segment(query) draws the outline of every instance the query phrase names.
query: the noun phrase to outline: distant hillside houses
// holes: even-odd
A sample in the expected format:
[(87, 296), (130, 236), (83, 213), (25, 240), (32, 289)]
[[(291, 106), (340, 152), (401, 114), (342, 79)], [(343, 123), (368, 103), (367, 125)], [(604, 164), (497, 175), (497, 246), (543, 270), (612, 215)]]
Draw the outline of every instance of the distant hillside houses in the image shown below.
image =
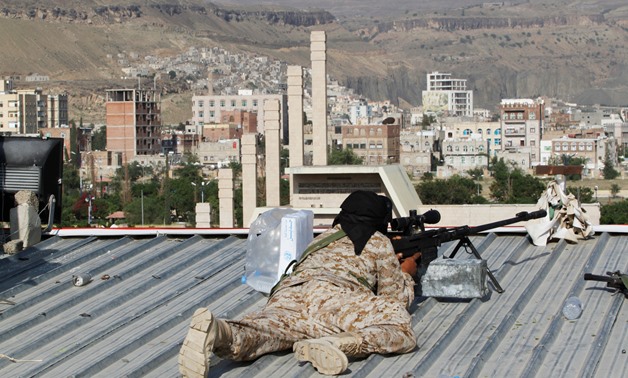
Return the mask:
[(49, 81), (49, 76), (45, 75), (42, 75), (35, 73), (34, 74), (28, 75), (24, 77), (24, 81), (27, 82), (44, 82)]

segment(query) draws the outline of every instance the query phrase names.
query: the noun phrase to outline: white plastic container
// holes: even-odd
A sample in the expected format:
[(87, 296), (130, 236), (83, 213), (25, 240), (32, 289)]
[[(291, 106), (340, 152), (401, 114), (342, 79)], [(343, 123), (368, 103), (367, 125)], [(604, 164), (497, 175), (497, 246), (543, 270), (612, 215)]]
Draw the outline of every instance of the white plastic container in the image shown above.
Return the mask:
[(570, 320), (574, 320), (578, 319), (581, 315), (584, 307), (582, 303), (578, 297), (573, 296), (568, 298), (565, 302), (563, 307), (562, 312), (566, 319)]
[(245, 269), (243, 281), (256, 290), (267, 294), (277, 282), (292, 260), (298, 260), (301, 254), (313, 239), (313, 213), (308, 210), (296, 210), (281, 208), (277, 208), (262, 213), (250, 226), (247, 242), (247, 251)]

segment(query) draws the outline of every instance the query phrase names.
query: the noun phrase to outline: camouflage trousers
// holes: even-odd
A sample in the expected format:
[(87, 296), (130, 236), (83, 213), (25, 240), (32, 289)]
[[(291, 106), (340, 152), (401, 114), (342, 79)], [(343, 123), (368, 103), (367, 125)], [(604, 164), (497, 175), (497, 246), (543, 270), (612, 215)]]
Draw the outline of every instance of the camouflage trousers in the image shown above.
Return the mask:
[(312, 280), (296, 286), (282, 288), (273, 295), (263, 309), (249, 314), (239, 320), (228, 320), (233, 336), (233, 341), (230, 347), (217, 348), (214, 352), (220, 357), (235, 360), (251, 360), (268, 353), (292, 349), (293, 344), (299, 340), (324, 337), (344, 332), (353, 332), (363, 340), (360, 346), (346, 354), (354, 357), (372, 354), (406, 353), (412, 351), (417, 344), (411, 325), (411, 318), (404, 305), (376, 295), (367, 289), (361, 289), (340, 287), (325, 281)]

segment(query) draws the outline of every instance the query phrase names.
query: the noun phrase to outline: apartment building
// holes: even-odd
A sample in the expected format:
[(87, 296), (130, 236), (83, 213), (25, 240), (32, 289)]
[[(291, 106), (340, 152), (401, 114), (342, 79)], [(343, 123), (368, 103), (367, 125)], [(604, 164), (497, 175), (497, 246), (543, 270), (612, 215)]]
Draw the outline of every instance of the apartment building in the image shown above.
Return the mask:
[(515, 152), (529, 155), (530, 166), (520, 167), (525, 169), (541, 163), (541, 156), (540, 143), (544, 124), (545, 108), (544, 102), (541, 98), (536, 100), (530, 99), (503, 99), (500, 104), (500, 136), (499, 143), (497, 143), (498, 137), (495, 138), (495, 145), (501, 145), (501, 152)]
[(253, 112), (257, 114), (257, 123), (255, 132), (264, 133), (264, 116), (263, 108), (265, 100), (278, 100), (280, 104), (280, 128), (284, 136), (288, 134), (288, 126), (287, 95), (267, 95), (253, 94), (252, 91), (241, 90), (238, 95), (194, 95), (192, 98), (192, 121), (194, 125), (202, 125), (222, 122), (222, 114), (225, 112), (232, 112), (238, 110), (242, 111)]
[(68, 94), (59, 94), (57, 95), (48, 95), (47, 100), (46, 113), (47, 111), (46, 128), (52, 128), (63, 127), (69, 125), (68, 106)]
[(617, 157), (616, 150), (617, 142), (615, 138), (609, 138), (603, 135), (596, 138), (584, 138), (564, 137), (551, 140), (551, 148), (553, 157), (559, 157), (562, 155), (585, 158), (585, 169), (584, 176), (601, 177), (607, 153), (612, 161), (616, 161)]
[(455, 173), (462, 173), (471, 169), (487, 167), (488, 159), (486, 142), (478, 138), (468, 138), (466, 139), (445, 139), (442, 146), (443, 152), (443, 162), (449, 170)]
[(153, 155), (161, 153), (161, 119), (159, 97), (153, 90), (131, 89), (112, 89), (106, 91), (106, 109), (107, 147), (110, 152), (122, 154), (127, 161), (138, 155)]
[(345, 148), (351, 148), (355, 154), (361, 157), (365, 165), (377, 165), (399, 163), (400, 151), (400, 130), (401, 128), (399, 124), (380, 125), (350, 125), (342, 127), (342, 143)]
[(426, 172), (432, 172), (432, 162), (436, 157), (433, 155), (438, 152), (439, 132), (432, 130), (410, 130), (402, 130), (400, 137), (400, 162), (408, 174), (415, 177), (420, 177)]
[(10, 80), (0, 80), (0, 133), (5, 134), (37, 134), (41, 128), (50, 128), (66, 126), (68, 122), (67, 95), (45, 95), (41, 89), (30, 89), (14, 90)]
[(452, 116), (473, 116), (473, 91), (467, 90), (466, 79), (457, 79), (453, 78), (451, 73), (432, 72), (427, 74), (427, 89), (422, 92), (422, 97), (423, 111), (426, 113), (432, 112)]

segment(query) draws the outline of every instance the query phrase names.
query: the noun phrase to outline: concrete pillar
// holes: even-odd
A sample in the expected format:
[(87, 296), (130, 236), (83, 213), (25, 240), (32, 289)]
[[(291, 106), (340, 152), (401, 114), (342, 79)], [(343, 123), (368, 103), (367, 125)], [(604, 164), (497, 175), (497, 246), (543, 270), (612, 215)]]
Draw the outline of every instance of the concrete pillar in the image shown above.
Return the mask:
[(328, 142), (327, 135), (327, 98), (326, 75), (326, 35), (324, 31), (313, 31), (311, 34), (311, 53), (312, 75), (312, 112), (313, 142), (313, 165), (327, 165), (327, 146)]
[(195, 210), (195, 214), (196, 228), (211, 228), (211, 208), (210, 203), (196, 203)]
[(22, 240), (22, 247), (26, 248), (41, 242), (41, 221), (38, 214), (39, 206), (38, 197), (34, 192), (23, 190), (17, 192), (14, 197), (17, 207), (10, 209), (10, 222), (11, 240)]
[(304, 154), (303, 107), (303, 75), (301, 66), (287, 66), (287, 73), (288, 95), (289, 152), (289, 167), (303, 166)]
[(219, 170), (218, 175), (218, 186), (219, 192), (218, 192), (220, 212), (219, 228), (234, 228), (234, 196), (233, 173), (232, 169), (224, 168)]
[(279, 100), (265, 100), (264, 105), (265, 151), (266, 167), (266, 206), (272, 207), (276, 207), (280, 206), (280, 124)]
[(252, 217), (257, 204), (257, 149), (256, 134), (251, 133), (249, 134), (244, 134), (241, 139), (242, 153), (242, 190), (243, 196), (242, 200), (243, 210), (243, 227), (249, 227), (251, 222), (253, 221)]

